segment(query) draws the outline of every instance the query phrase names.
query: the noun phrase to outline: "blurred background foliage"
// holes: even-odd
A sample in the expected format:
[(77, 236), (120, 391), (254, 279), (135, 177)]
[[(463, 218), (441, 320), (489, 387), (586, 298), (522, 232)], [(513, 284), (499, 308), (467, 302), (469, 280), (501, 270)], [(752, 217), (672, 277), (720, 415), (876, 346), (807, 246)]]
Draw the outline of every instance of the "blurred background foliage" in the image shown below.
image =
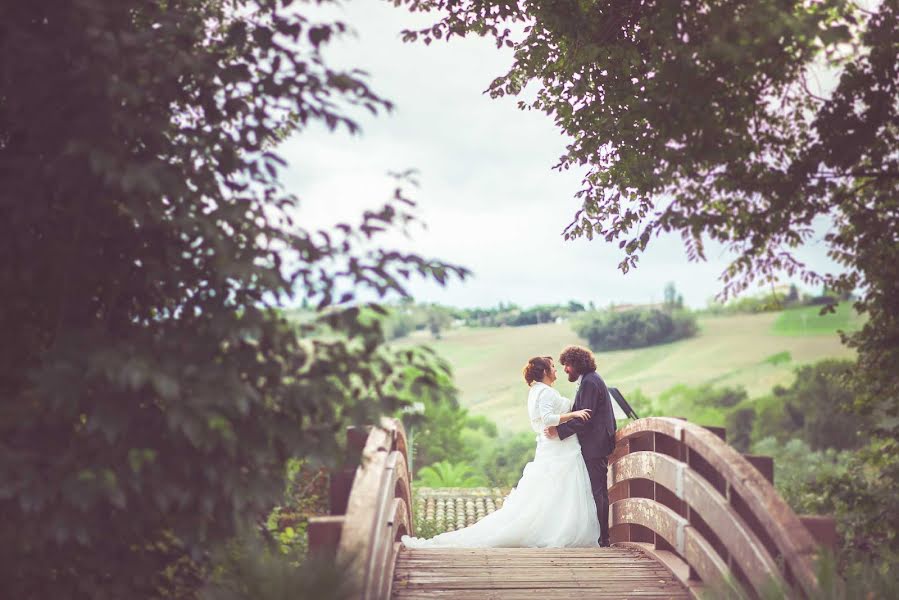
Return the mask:
[[(449, 376), (442, 365), (424, 352), (386, 348), (380, 322), (367, 316), (383, 310), (367, 301), (404, 296), (410, 276), (444, 282), (467, 273), (461, 267), (380, 246), (378, 235), (415, 219), (400, 175), (395, 194), (380, 207), (326, 232), (303, 229), (297, 198), (281, 186), (276, 142), (315, 123), (357, 131), (348, 111), (359, 106), (380, 114), (392, 108), (357, 71), (331, 69), (321, 51), (347, 28), (340, 22), (315, 22), (289, 0), (155, 2), (82, 0), (75, 2), (3, 3), (0, 10), (0, 282), (1, 295), (0, 406), (0, 578), (6, 598), (191, 598), (213, 580), (243, 598), (283, 597), (309, 587), (298, 582), (330, 576), (313, 568), (300, 568), (304, 516), (320, 496), (318, 466), (339, 460), (344, 427), (392, 413)], [(252, 534), (274, 518), (277, 539), (258, 552), (250, 549)], [(281, 305), (301, 302), (315, 309), (302, 324), (287, 319)]]
[[(467, 474), (493, 485), (513, 485), (533, 451), (533, 434), (506, 435), (460, 407), (447, 365), (430, 352), (384, 344), (418, 329), (438, 338), (451, 323), (521, 326), (552, 321), (596, 308), (575, 302), (527, 309), (507, 305), (461, 315), (404, 301), (390, 307), (390, 327), (379, 317), (389, 311), (365, 300), (407, 296), (404, 282), (416, 275), (442, 283), (467, 274), (464, 268), (379, 246), (378, 235), (415, 219), (402, 175), (385, 205), (327, 232), (303, 229), (297, 199), (280, 185), (276, 143), (314, 123), (357, 131), (348, 111), (360, 107), (380, 114), (392, 108), (357, 71), (330, 69), (322, 50), (347, 30), (343, 23), (312, 21), (292, 0), (60, 1), (0, 4), (0, 329), (5, 337), (0, 349), (0, 580), (5, 598), (268, 598), (341, 592), (339, 574), (304, 556), (305, 521), (323, 507), (321, 466), (340, 462), (343, 428), (388, 413), (416, 420), (417, 473)], [(889, 0), (868, 8), (844, 1), (678, 3), (406, 0), (400, 3), (437, 12), (438, 24), (406, 35), (410, 40), (478, 33), (516, 47), (515, 64), (489, 88), (493, 95), (517, 94), (532, 79), (543, 85), (526, 108), (545, 111), (573, 141), (558, 167), (589, 167), (569, 236), (619, 241), (625, 272), (661, 231), (682, 234), (689, 258), (703, 259), (705, 239), (724, 243), (737, 258), (723, 275), (725, 297), (784, 272), (853, 302), (867, 321), (843, 340), (858, 352), (857, 362), (801, 366), (794, 384), (753, 400), (738, 389), (677, 387), (655, 398), (631, 397), (653, 413), (730, 426), (733, 444), (781, 457), (780, 490), (797, 510), (833, 511), (844, 537), (837, 568), (852, 577), (869, 569), (886, 576), (899, 555), (899, 352), (897, 228), (899, 5)], [(810, 273), (793, 255), (822, 217), (832, 224), (823, 238), (841, 273)], [(827, 98), (810, 92), (804, 79), (811, 64), (823, 64), (841, 74)], [(506, 21), (528, 21), (523, 41), (512, 41)], [(724, 305), (731, 310), (767, 311), (765, 301)], [(309, 308), (300, 320), (281, 307), (298, 303)], [(403, 411), (415, 401), (425, 404), (422, 416)]]

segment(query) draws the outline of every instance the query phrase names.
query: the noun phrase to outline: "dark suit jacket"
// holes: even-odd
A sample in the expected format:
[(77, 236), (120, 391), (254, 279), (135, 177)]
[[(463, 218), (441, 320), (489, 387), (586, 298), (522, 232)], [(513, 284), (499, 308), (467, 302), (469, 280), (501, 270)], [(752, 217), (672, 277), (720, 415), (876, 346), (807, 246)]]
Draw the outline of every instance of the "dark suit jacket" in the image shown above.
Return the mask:
[(605, 457), (611, 454), (615, 446), (615, 432), (617, 428), (612, 408), (610, 396), (606, 385), (599, 375), (594, 371), (583, 375), (571, 410), (591, 409), (591, 419), (587, 422), (580, 419), (573, 419), (557, 427), (559, 438), (564, 439), (574, 434), (578, 436), (584, 458), (596, 458)]

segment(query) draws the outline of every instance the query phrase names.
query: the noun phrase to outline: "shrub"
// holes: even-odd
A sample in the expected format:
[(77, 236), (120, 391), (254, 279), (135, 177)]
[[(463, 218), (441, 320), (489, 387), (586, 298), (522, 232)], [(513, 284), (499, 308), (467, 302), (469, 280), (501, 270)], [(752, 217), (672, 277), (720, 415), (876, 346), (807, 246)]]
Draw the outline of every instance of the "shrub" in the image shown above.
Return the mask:
[(580, 336), (588, 340), (589, 346), (595, 350), (614, 350), (636, 348), (666, 343), (694, 336), (699, 331), (695, 316), (687, 311), (664, 311), (656, 309), (645, 309), (620, 312), (607, 311), (603, 312), (586, 313), (574, 322), (573, 329)]
[[(282, 495), (284, 465), (291, 456), (336, 457), (344, 424), (367, 422), (400, 406), (396, 364), (418, 371), (412, 378), (425, 385), (438, 375), (416, 352), (385, 349), (381, 329), (361, 317), (362, 300), (408, 295), (404, 285), (418, 274), (441, 283), (464, 272), (456, 267), (382, 246), (379, 232), (403, 226), (412, 217), (400, 189), (387, 205), (324, 232), (300, 226), (297, 198), (284, 189), (280, 175), (284, 162), (274, 148), (287, 134), (316, 123), (357, 129), (350, 116), (361, 101), (377, 113), (388, 108), (356, 71), (330, 68), (320, 50), (342, 28), (283, 2), (116, 2), (2, 3), (0, 103), (0, 288), (2, 292), (0, 362), (0, 441), (0, 574), (4, 598), (159, 598), (159, 580), (185, 555), (205, 562), (209, 550), (232, 539), (241, 525), (261, 519)], [(289, 323), (280, 308), (300, 300), (318, 310), (303, 323)]]
[(772, 397), (761, 400), (758, 404), (758, 419), (755, 428), (755, 439), (773, 435), (782, 441), (794, 436), (798, 436), (808, 442), (813, 449), (835, 448), (840, 449), (858, 448), (864, 441), (857, 433), (869, 426), (871, 418), (847, 412), (852, 407), (854, 395), (845, 380), (853, 367), (853, 362), (842, 360), (825, 360), (812, 365), (802, 366), (796, 369), (794, 382), (787, 388), (780, 386), (774, 388)]
[(491, 486), (502, 487), (511, 487), (516, 485), (521, 477), (525, 465), (534, 458), (535, 444), (535, 434), (531, 432), (522, 432), (515, 434), (509, 434), (496, 439), (495, 443), (480, 455), (477, 465), (480, 470), (488, 480)]
[(418, 472), (418, 479), (414, 484), (419, 486), (437, 488), (451, 487), (462, 488), (479, 487), (487, 485), (485, 477), (474, 469), (470, 464), (463, 462), (451, 463), (447, 461), (442, 461), (426, 467), (421, 468)]
[(791, 362), (792, 358), (790, 351), (783, 351), (778, 353), (771, 355), (765, 358), (762, 362), (765, 364), (769, 364), (773, 366), (777, 366), (783, 364)]
[(833, 449), (813, 450), (805, 440), (793, 439), (781, 444), (773, 436), (759, 441), (752, 446), (752, 453), (773, 457), (775, 466), (775, 487), (784, 500), (799, 514), (823, 514), (833, 512), (834, 507), (823, 492), (820, 483), (824, 478), (842, 477), (847, 471), (851, 455), (848, 451), (840, 451)]

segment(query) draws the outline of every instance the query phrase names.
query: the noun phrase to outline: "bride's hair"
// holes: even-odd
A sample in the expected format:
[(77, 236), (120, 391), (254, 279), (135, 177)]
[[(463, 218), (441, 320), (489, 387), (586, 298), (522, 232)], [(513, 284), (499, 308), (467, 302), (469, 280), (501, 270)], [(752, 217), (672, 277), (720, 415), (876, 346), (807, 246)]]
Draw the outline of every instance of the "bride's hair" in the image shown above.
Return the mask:
[(526, 382), (529, 385), (536, 381), (541, 381), (552, 369), (552, 363), (553, 359), (550, 357), (535, 357), (530, 359), (523, 369), (523, 374)]

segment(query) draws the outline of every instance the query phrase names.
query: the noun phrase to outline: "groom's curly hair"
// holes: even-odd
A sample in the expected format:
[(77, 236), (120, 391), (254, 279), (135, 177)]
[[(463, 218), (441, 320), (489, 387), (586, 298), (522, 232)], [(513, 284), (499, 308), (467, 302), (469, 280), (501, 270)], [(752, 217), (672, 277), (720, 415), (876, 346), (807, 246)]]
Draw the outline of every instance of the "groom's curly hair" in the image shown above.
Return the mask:
[(572, 345), (565, 348), (561, 354), (559, 360), (562, 365), (571, 366), (575, 368), (581, 375), (595, 371), (597, 367), (594, 355), (589, 349), (579, 346)]

